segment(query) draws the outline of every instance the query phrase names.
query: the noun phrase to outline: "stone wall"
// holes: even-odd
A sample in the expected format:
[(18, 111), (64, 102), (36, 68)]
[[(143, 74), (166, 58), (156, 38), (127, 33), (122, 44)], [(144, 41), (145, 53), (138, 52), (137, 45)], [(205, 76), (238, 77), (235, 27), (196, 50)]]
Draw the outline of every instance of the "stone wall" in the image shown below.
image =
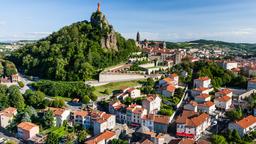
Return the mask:
[(103, 73), (99, 74), (99, 82), (113, 82), (126, 81), (137, 80), (144, 79), (148, 78), (148, 76), (136, 74), (131, 74), (115, 73)]

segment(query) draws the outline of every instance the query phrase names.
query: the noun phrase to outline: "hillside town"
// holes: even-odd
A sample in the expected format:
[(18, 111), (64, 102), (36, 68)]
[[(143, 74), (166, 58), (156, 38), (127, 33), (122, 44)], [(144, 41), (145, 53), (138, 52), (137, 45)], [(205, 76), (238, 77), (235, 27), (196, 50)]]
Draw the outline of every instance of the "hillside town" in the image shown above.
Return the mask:
[[(249, 54), (247, 47), (240, 51), (237, 47), (251, 45), (242, 43), (232, 47), (234, 43), (216, 42), (208, 44), (212, 41), (202, 40), (180, 43), (174, 43), (166, 41), (142, 39), (141, 32), (134, 33), (134, 39), (126, 39), (113, 29), (101, 9), (101, 4), (98, 2), (96, 11), (92, 13), (90, 21), (85, 20), (65, 27), (41, 40), (25, 40), (8, 43), (0, 43), (0, 143), (7, 144), (251, 144), (256, 143), (256, 59), (252, 49)], [(232, 46), (226, 48), (227, 44)]]

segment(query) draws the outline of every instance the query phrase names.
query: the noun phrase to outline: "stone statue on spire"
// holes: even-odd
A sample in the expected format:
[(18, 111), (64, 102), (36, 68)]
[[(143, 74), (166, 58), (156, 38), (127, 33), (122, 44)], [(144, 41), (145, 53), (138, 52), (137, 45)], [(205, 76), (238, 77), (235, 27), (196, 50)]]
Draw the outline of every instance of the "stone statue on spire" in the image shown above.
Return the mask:
[(100, 12), (100, 3), (98, 1), (97, 8), (97, 12)]

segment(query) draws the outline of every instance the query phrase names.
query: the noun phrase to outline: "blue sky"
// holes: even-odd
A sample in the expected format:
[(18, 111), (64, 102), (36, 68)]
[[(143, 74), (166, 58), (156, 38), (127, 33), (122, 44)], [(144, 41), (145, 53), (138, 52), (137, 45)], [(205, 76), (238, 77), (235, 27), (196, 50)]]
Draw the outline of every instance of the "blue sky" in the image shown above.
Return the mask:
[(102, 10), (106, 15), (110, 23), (114, 26), (115, 30), (119, 32), (127, 38), (135, 38), (137, 31), (140, 31), (142, 39), (148, 39), (172, 41), (183, 41), (199, 39), (209, 39), (233, 42), (245, 42), (256, 43), (256, 0), (0, 0), (0, 41), (26, 39), (39, 39), (44, 37), (66, 25), (79, 21), (85, 20), (89, 20), (92, 12), (96, 10), (97, 2), (100, 1)]

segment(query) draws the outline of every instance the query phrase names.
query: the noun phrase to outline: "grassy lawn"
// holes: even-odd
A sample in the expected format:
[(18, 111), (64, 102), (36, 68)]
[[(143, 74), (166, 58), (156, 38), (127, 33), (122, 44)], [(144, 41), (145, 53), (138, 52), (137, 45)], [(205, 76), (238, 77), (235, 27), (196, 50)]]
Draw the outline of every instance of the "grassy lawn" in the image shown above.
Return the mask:
[(111, 92), (115, 90), (118, 90), (123, 87), (133, 87), (139, 85), (140, 85), (140, 81), (127, 81), (125, 82), (115, 82), (100, 86), (95, 87), (95, 89), (94, 94), (98, 96), (102, 96), (106, 94), (102, 93), (107, 89)]
[(41, 132), (41, 134), (47, 134), (51, 132), (55, 133), (56, 134), (60, 137), (62, 137), (68, 134), (68, 133), (65, 129), (65, 127), (54, 127), (47, 129)]

